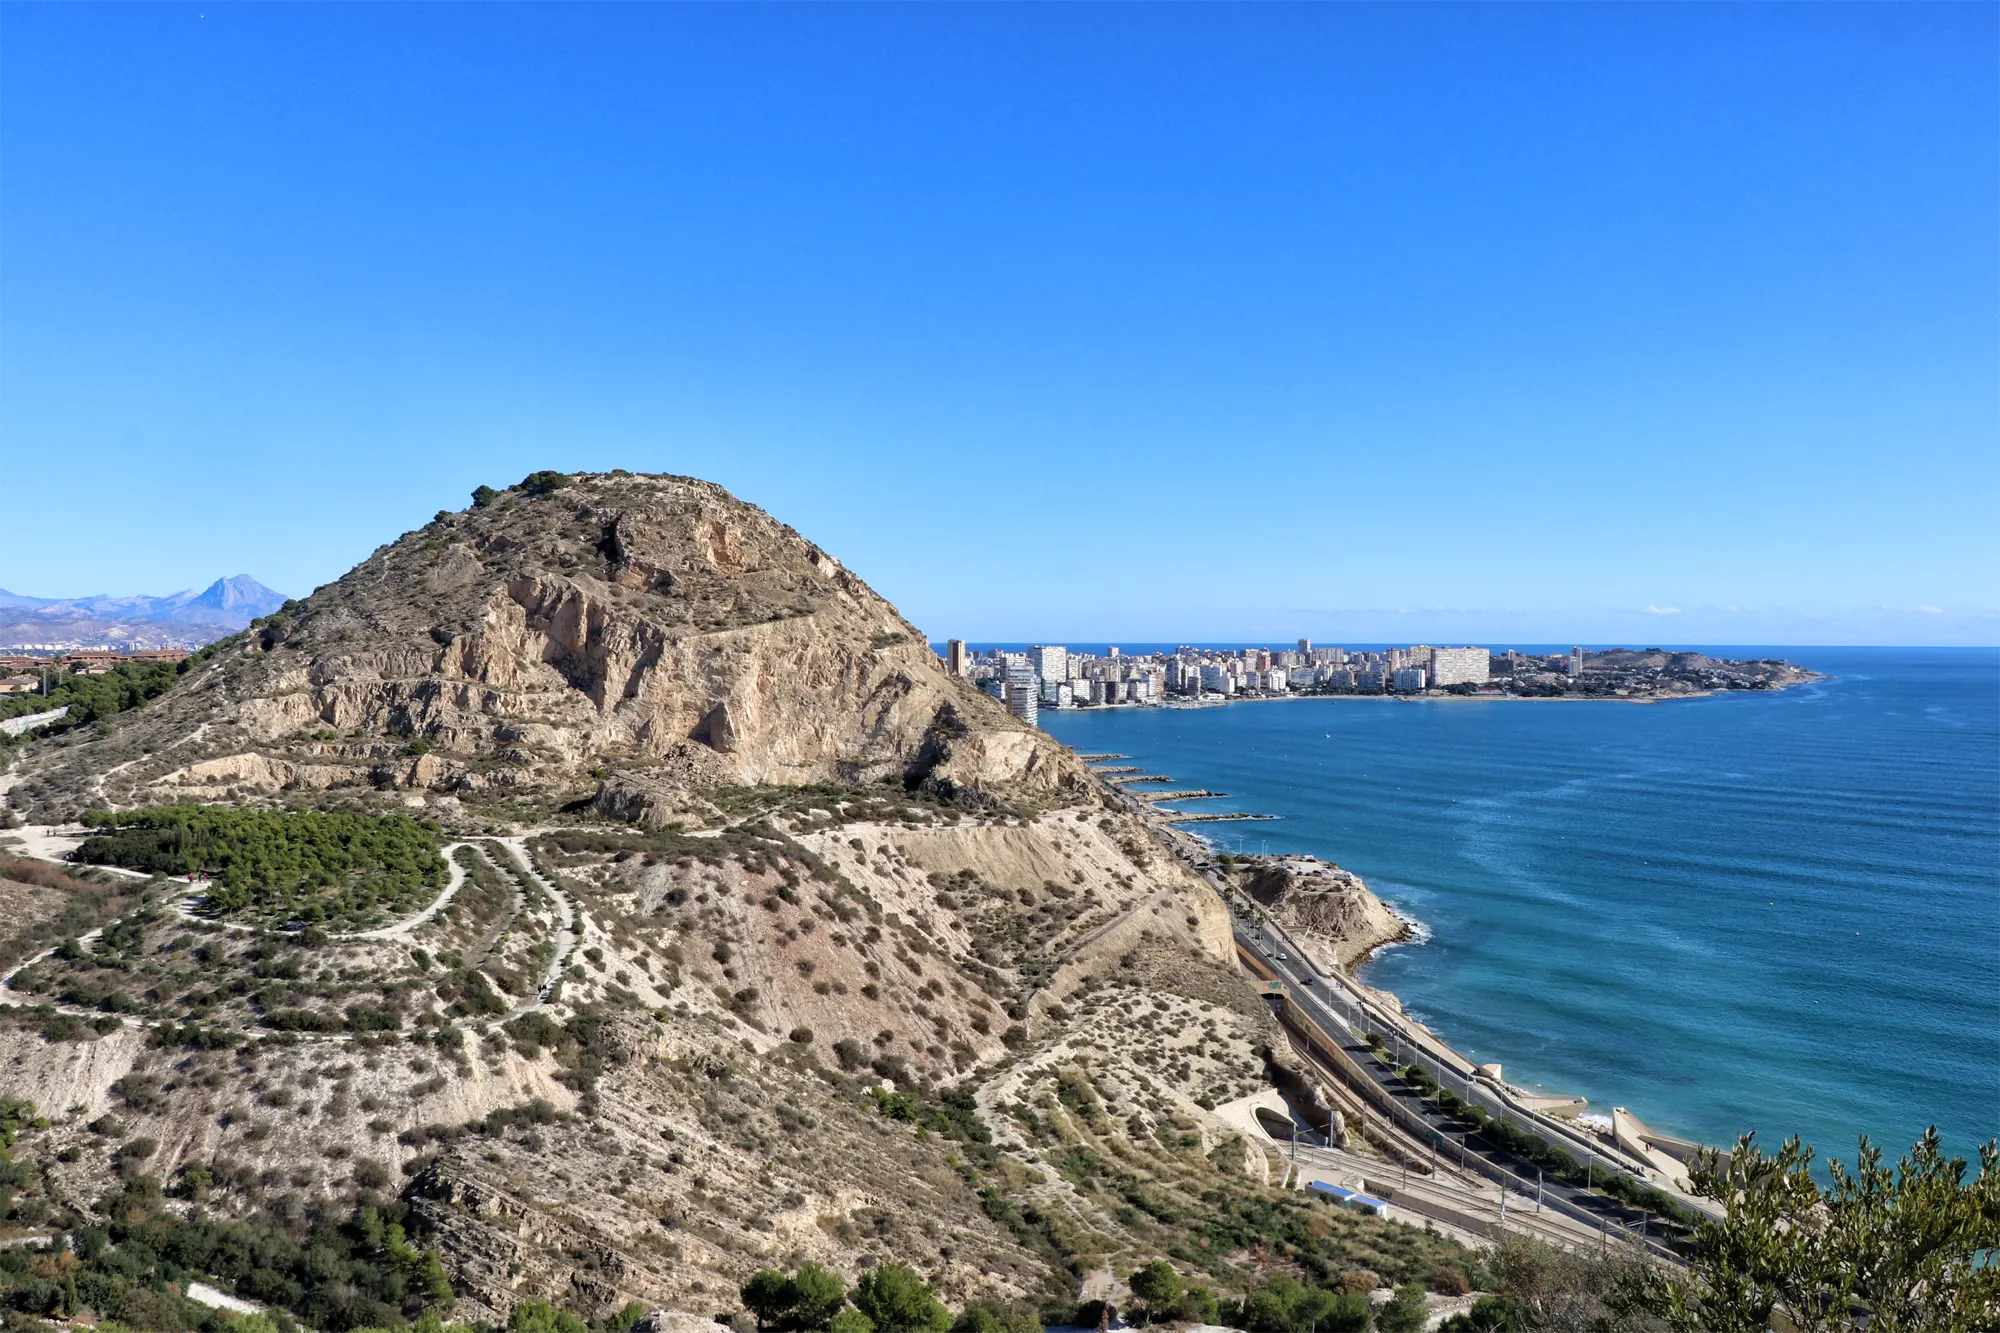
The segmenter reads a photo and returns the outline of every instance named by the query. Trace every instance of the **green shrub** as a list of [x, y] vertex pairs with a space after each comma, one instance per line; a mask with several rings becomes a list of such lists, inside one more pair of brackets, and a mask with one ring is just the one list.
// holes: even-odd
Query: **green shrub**
[[[224, 1324], [213, 1312], [180, 1297], [179, 1286], [199, 1275], [224, 1290], [297, 1315], [318, 1328], [330, 1330], [403, 1326], [406, 1320], [449, 1304], [455, 1298], [437, 1256], [412, 1245], [404, 1232], [409, 1210], [399, 1202], [360, 1209], [348, 1216], [287, 1228], [266, 1215], [244, 1220], [211, 1219], [197, 1210], [185, 1219], [164, 1208], [159, 1180], [141, 1175], [99, 1205], [109, 1218], [108, 1227], [77, 1227], [71, 1249], [80, 1264], [68, 1275], [75, 1297], [60, 1288], [44, 1293], [4, 1269], [14, 1250], [0, 1256], [0, 1299], [7, 1307], [7, 1327], [20, 1323], [19, 1311], [49, 1312], [51, 1298], [89, 1309], [128, 1328], [155, 1330], [245, 1328], [243, 1320]], [[213, 1174], [203, 1168], [185, 1171], [176, 1192], [197, 1198]], [[264, 1319], [264, 1329], [292, 1327], [288, 1315]]]
[[576, 1317], [538, 1300], [528, 1300], [514, 1307], [507, 1327], [511, 1333], [589, 1333], [586, 1325]]
[[530, 474], [515, 488], [530, 495], [540, 497], [547, 496], [570, 484], [570, 478], [565, 474], [552, 470], [540, 470]]
[[1380, 1333], [1422, 1333], [1426, 1323], [1424, 1287], [1420, 1284], [1408, 1284], [1397, 1288], [1392, 1299], [1376, 1314], [1376, 1326]]
[[950, 1312], [938, 1299], [934, 1289], [904, 1264], [890, 1262], [863, 1275], [852, 1297], [856, 1308], [869, 1319], [876, 1333], [943, 1333], [952, 1323]]

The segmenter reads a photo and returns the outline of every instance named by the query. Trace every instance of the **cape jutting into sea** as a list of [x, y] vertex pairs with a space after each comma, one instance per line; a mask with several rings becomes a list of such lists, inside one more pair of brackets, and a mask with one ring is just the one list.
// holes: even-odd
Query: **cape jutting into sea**
[[1306, 852], [1339, 862], [1428, 930], [1425, 942], [1380, 952], [1362, 971], [1472, 1058], [1503, 1061], [1509, 1080], [1589, 1097], [1593, 1112], [1626, 1105], [1656, 1128], [1722, 1145], [1751, 1128], [1770, 1146], [1791, 1133], [1850, 1161], [1864, 1132], [1894, 1159], [1932, 1122], [1959, 1154], [2000, 1133], [2000, 654], [1988, 649], [1712, 649], [1720, 656], [1784, 656], [1832, 678], [1778, 693], [1736, 693], [1656, 704], [1460, 700], [1306, 699], [1184, 710], [1126, 708], [1042, 714], [1046, 730], [1083, 752], [1119, 752], [1184, 786], [1231, 793], [1187, 808], [1275, 813], [1282, 821], [1193, 826], [1226, 850]]

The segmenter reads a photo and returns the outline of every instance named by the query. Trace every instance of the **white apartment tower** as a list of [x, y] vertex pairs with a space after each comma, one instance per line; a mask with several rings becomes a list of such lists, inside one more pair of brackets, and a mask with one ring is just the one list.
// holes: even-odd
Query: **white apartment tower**
[[1573, 677], [1579, 676], [1583, 673], [1584, 650], [1579, 646], [1573, 646], [1570, 652], [1569, 674]]
[[1028, 657], [1038, 676], [1045, 681], [1061, 681], [1068, 678], [1068, 655], [1066, 647], [1038, 645], [1030, 648]]
[[1009, 662], [1005, 682], [1003, 699], [1010, 713], [1032, 726], [1038, 725], [1038, 682], [1031, 664], [1024, 659]]
[[1432, 650], [1430, 674], [1430, 683], [1438, 688], [1461, 683], [1484, 684], [1490, 679], [1490, 656], [1487, 649], [1469, 646], [1458, 648], [1440, 647]]

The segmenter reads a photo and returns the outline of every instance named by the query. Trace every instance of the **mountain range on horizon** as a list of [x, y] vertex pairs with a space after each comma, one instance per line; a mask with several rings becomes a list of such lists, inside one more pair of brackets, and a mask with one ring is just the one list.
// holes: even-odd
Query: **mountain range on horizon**
[[41, 598], [0, 589], [0, 646], [39, 645], [74, 646], [105, 643], [139, 646], [197, 646], [246, 627], [252, 620], [277, 610], [287, 599], [245, 573], [218, 579], [202, 590], [188, 589], [162, 596], [97, 594], [67, 598]]

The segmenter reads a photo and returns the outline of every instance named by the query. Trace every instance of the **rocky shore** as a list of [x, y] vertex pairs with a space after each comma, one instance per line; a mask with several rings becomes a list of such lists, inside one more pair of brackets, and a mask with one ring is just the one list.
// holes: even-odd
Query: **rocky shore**
[[1354, 967], [1378, 947], [1414, 938], [1414, 926], [1370, 891], [1360, 877], [1332, 863], [1307, 855], [1224, 859], [1223, 875], [1262, 906], [1312, 955], [1310, 960], [1323, 972]]

